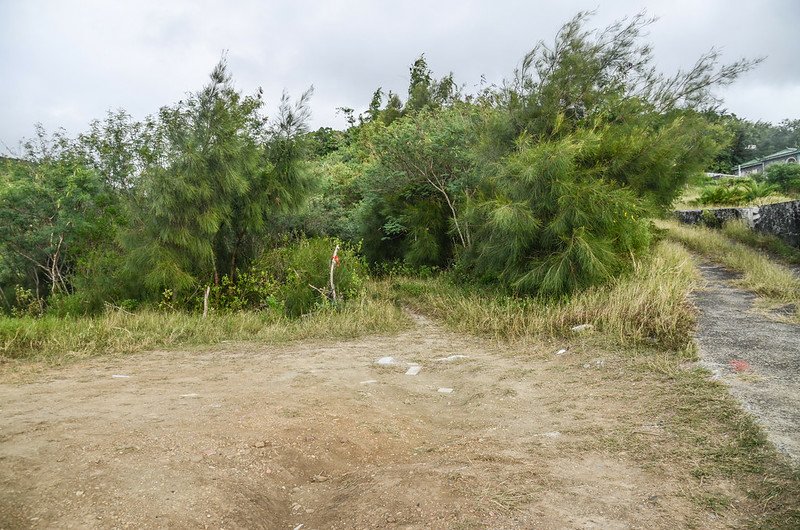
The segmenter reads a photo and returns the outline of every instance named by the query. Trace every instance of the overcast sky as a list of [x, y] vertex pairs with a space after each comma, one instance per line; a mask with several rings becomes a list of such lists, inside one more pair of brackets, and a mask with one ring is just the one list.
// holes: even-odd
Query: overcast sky
[[644, 8], [661, 19], [652, 26], [648, 38], [654, 45], [657, 64], [666, 72], [690, 66], [700, 54], [713, 46], [721, 47], [726, 62], [742, 57], [768, 56], [761, 66], [724, 91], [725, 107], [741, 117], [777, 122], [785, 118], [800, 119], [800, 0], [572, 0], [550, 1], [470, 0], [444, 1], [390, 0], [284, 1], [74, 0], [0, 0], [0, 151], [15, 150], [21, 138], [32, 135], [34, 123], [40, 122], [48, 129], [63, 127], [72, 134], [82, 131], [91, 119], [103, 117], [108, 109], [124, 108], [139, 119], [203, 86], [210, 71], [225, 49], [236, 86], [248, 92], [263, 86], [270, 112], [284, 87], [294, 96], [314, 84], [312, 126], [344, 127], [344, 119], [334, 110], [342, 105], [363, 111], [377, 86], [405, 95], [409, 65], [423, 52], [437, 77], [453, 71], [457, 81], [471, 90], [484, 75], [490, 83], [509, 77], [522, 56], [540, 39], [551, 40], [560, 25], [582, 9], [597, 9], [592, 25], [602, 26]]

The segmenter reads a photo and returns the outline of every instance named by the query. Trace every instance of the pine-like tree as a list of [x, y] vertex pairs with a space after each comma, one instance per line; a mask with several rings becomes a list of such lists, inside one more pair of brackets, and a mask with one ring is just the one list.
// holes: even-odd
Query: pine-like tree
[[198, 283], [218, 282], [222, 274], [232, 275], [252, 257], [255, 240], [267, 230], [266, 221], [271, 212], [295, 206], [304, 196], [307, 187], [299, 167], [298, 139], [305, 131], [310, 90], [293, 109], [284, 95], [275, 126], [270, 129], [260, 113], [263, 103], [260, 89], [254, 96], [244, 96], [234, 88], [224, 58], [212, 71], [208, 85], [176, 106], [163, 108], [160, 113], [161, 131], [167, 147], [158, 164], [146, 169], [137, 199], [134, 227], [126, 235], [125, 241], [130, 250], [129, 269], [142, 275], [146, 285], [154, 291], [169, 288], [176, 294], [189, 289]]

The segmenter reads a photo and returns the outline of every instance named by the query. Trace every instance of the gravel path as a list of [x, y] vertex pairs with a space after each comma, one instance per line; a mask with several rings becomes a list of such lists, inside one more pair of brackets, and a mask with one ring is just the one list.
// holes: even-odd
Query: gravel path
[[729, 281], [736, 276], [722, 267], [708, 264], [699, 267], [708, 284], [707, 288], [695, 296], [695, 303], [700, 311], [697, 339], [703, 364], [730, 387], [732, 393], [758, 420], [765, 428], [769, 438], [781, 452], [785, 453], [796, 463], [800, 462], [800, 326], [771, 319], [767, 315], [754, 310], [755, 295], [732, 286]]

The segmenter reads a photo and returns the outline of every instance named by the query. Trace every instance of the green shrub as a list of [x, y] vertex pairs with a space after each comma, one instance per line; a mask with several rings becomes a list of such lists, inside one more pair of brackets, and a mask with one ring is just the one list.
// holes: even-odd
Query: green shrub
[[312, 238], [299, 241], [267, 252], [255, 263], [254, 270], [270, 274], [277, 286], [274, 296], [282, 303], [285, 313], [289, 316], [295, 317], [308, 313], [317, 307], [332, 302], [329, 281], [331, 258], [335, 248], [339, 245], [339, 264], [334, 270], [334, 280], [337, 302], [358, 296], [361, 292], [367, 277], [365, 265], [354, 249], [333, 238]]
[[800, 164], [794, 163], [787, 163], [783, 164], [775, 164], [768, 167], [765, 172], [765, 181], [776, 186], [786, 193], [796, 193], [800, 192]]
[[474, 248], [464, 255], [464, 270], [471, 270], [478, 279], [489, 282], [498, 281], [518, 293], [558, 296], [608, 281], [630, 267], [634, 259], [650, 246], [650, 230], [641, 201], [628, 189], [598, 177], [593, 167], [588, 168], [582, 163], [596, 157], [597, 137], [592, 133], [576, 134], [559, 141], [547, 141], [532, 145], [523, 144], [518, 151], [505, 160], [481, 199], [474, 201], [469, 223], [475, 227], [473, 236]]
[[53, 295], [47, 299], [47, 307], [46, 314], [59, 317], [73, 317], [86, 315], [90, 313], [86, 297], [81, 294], [74, 293], [72, 294], [59, 294]]
[[775, 195], [779, 191], [776, 186], [768, 182], [758, 182], [748, 178], [742, 179], [736, 179], [721, 180], [707, 186], [703, 187], [697, 201], [700, 205], [711, 206], [740, 206]]
[[37, 317], [42, 315], [44, 307], [42, 299], [33, 294], [32, 289], [26, 289], [18, 284], [15, 288], [15, 304], [12, 310], [12, 316], [19, 317]]
[[[277, 298], [277, 294], [279, 286], [269, 271], [253, 267], [249, 271], [241, 272], [234, 279], [225, 274], [218, 285], [211, 286], [210, 297], [210, 304], [214, 309], [227, 311], [260, 310], [279, 309], [281, 305]], [[202, 300], [202, 295], [198, 301]]]

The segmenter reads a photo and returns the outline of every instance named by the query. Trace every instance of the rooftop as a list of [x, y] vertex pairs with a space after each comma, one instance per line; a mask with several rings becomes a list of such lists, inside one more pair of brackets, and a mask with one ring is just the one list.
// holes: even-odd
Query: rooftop
[[800, 153], [800, 148], [795, 147], [793, 148], [786, 148], [782, 150], [763, 157], [750, 160], [739, 164], [739, 166], [744, 167], [755, 165], [774, 158], [778, 158], [789, 155], [794, 154]]

